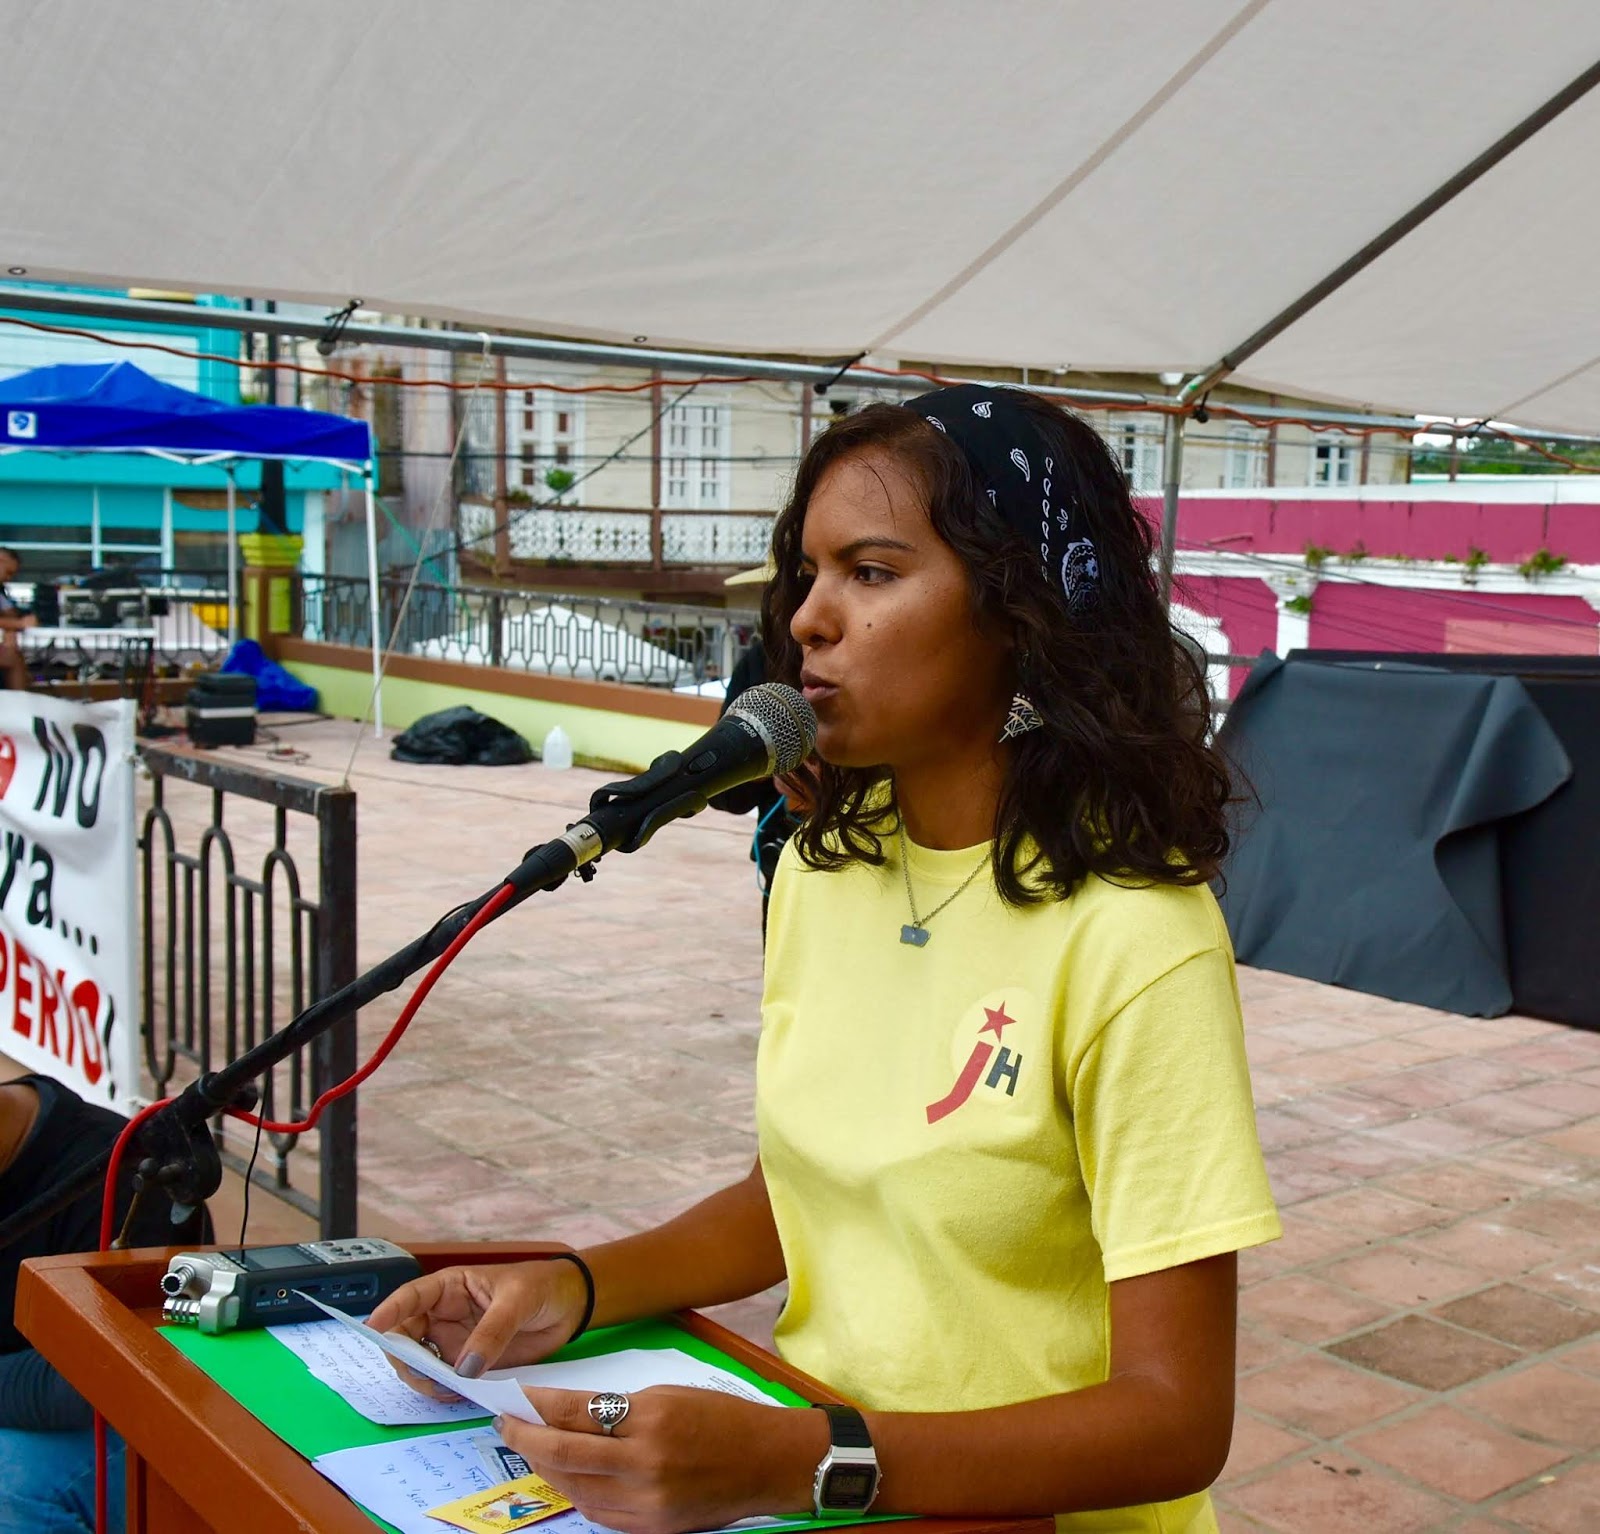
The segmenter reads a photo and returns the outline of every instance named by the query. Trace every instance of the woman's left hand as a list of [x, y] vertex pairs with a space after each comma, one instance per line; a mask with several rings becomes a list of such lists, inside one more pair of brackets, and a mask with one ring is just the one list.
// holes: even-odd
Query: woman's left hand
[[505, 1417], [495, 1425], [507, 1444], [528, 1461], [530, 1469], [564, 1494], [589, 1520], [629, 1534], [678, 1534], [685, 1530], [713, 1528], [750, 1516], [809, 1510], [812, 1474], [828, 1448], [828, 1425], [821, 1413], [760, 1404], [712, 1390], [661, 1385], [630, 1394], [628, 1414], [608, 1436], [588, 1413], [589, 1392], [526, 1387], [525, 1393], [545, 1421], [544, 1427]]

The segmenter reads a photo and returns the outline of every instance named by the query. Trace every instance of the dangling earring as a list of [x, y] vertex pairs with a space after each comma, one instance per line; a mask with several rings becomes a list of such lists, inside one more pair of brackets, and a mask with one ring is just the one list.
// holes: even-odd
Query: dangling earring
[[1029, 654], [1024, 647], [1017, 657], [1019, 677], [1019, 685], [1012, 698], [1008, 715], [999, 738], [1000, 743], [1005, 743], [1042, 728], [1044, 722], [1021, 683], [1029, 671]]
[[1000, 737], [1002, 743], [1015, 739], [1043, 727], [1043, 721], [1028, 695], [1020, 690], [1013, 696], [1008, 715]]

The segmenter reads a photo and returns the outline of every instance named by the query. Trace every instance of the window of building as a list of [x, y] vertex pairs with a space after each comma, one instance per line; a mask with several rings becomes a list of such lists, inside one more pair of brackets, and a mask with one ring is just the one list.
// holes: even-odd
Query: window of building
[[1313, 442], [1311, 462], [1311, 483], [1315, 485], [1348, 485], [1354, 483], [1356, 464], [1356, 447], [1350, 440], [1335, 435], [1319, 434]]
[[228, 538], [225, 531], [196, 530], [177, 529], [173, 533], [175, 567], [181, 571], [202, 573], [222, 577], [225, 590], [225, 579], [228, 566]]
[[[582, 473], [583, 435], [584, 422], [582, 400], [548, 391], [531, 389], [512, 394], [506, 402], [509, 487], [527, 492], [536, 502], [555, 500], [556, 490], [550, 483], [551, 471], [559, 471], [576, 477]], [[582, 498], [581, 487], [575, 485], [560, 495], [563, 504], [578, 504]]]
[[1224, 487], [1232, 489], [1253, 489], [1265, 487], [1266, 479], [1267, 432], [1263, 429], [1237, 423], [1229, 426], [1226, 437], [1224, 476]]
[[[0, 335], [0, 375], [5, 377], [43, 365], [105, 363], [135, 360], [141, 369], [156, 379], [192, 391], [201, 390], [201, 365], [197, 355], [199, 342], [196, 336], [165, 332], [154, 338], [146, 332], [130, 332], [97, 325], [95, 337], [24, 331]], [[165, 350], [130, 353], [126, 344], [137, 344], [158, 338]]]
[[63, 517], [58, 523], [24, 520], [0, 511], [0, 544], [17, 552], [23, 568], [19, 579], [56, 582], [75, 580], [98, 568], [129, 567], [150, 570], [160, 569], [164, 565], [163, 513], [159, 506], [151, 508], [154, 520], [127, 515], [113, 501], [103, 512], [97, 503], [88, 519]]
[[690, 401], [671, 407], [663, 423], [663, 506], [672, 509], [726, 510], [729, 500], [730, 407], [724, 403], [703, 403]]
[[1139, 495], [1160, 492], [1163, 466], [1163, 444], [1160, 428], [1131, 422], [1120, 425], [1115, 440], [1123, 470], [1133, 491]]

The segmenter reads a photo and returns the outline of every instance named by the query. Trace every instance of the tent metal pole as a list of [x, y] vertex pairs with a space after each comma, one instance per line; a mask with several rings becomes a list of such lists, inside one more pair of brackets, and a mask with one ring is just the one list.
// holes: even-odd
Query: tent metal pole
[[231, 462], [226, 466], [227, 494], [228, 637], [230, 650], [239, 638], [239, 629], [237, 603], [239, 586], [238, 559], [236, 465]]
[[374, 471], [369, 463], [364, 472], [368, 565], [373, 687], [373, 717], [375, 738], [381, 738], [383, 726], [382, 713], [382, 653], [380, 591], [378, 574]]
[[1175, 551], [1186, 415], [1172, 413], [1165, 416], [1163, 448], [1163, 508], [1158, 561], [1160, 596], [1164, 608], [1170, 607]]
[[[837, 366], [718, 354], [663, 350], [492, 333], [489, 338], [497, 356], [669, 372], [732, 373], [780, 381], [833, 384], [889, 392], [920, 392], [933, 386], [921, 379], [886, 376], [852, 368], [840, 372]], [[155, 300], [109, 299], [69, 293], [46, 293], [0, 284], [0, 309], [193, 327], [192, 307]], [[1254, 400], [1227, 403], [1263, 420], [1306, 419], [1330, 425], [1379, 426], [1444, 435], [1465, 434], [1479, 430], [1477, 423], [1425, 422], [1408, 416], [1323, 408], [1274, 407]], [[483, 332], [380, 324], [351, 324], [340, 332], [347, 342], [482, 355]], [[1229, 371], [1225, 358], [1180, 399], [1165, 394], [1055, 386], [1032, 379], [1027, 386], [1034, 392], [1070, 403], [1114, 405], [1155, 410], [1186, 402], [1216, 383]], [[319, 338], [326, 332], [326, 322], [218, 308], [205, 311], [208, 328]], [[1594, 445], [1600, 436], [1527, 427], [1523, 433], [1544, 442]], [[961, 382], [959, 368], [938, 370]], [[1228, 355], [1237, 360], [1243, 347]]]
[[1600, 83], [1600, 62], [1596, 62], [1498, 139], [1461, 170], [1408, 210], [1359, 250], [1179, 391], [1180, 402], [1199, 398], [1248, 359], [1482, 177]]
[[[461, 329], [430, 329], [419, 326], [353, 322], [340, 329], [341, 343], [399, 347], [482, 356], [486, 335], [494, 355], [600, 367], [618, 367], [671, 374], [729, 374], [773, 381], [796, 381], [917, 394], [935, 386], [924, 379], [881, 374], [828, 362], [787, 361], [764, 357], [639, 347]], [[154, 300], [118, 299], [0, 285], [0, 309], [123, 322], [168, 323], [192, 329], [196, 323], [193, 306]], [[326, 333], [327, 322], [253, 311], [208, 308], [204, 311], [206, 328], [318, 339]], [[1033, 381], [1034, 391], [1092, 402], [1134, 405], [1163, 402], [1166, 396], [1132, 391], [1061, 388]]]
[[[673, 373], [730, 373], [770, 380], [866, 388], [887, 393], [918, 393], [934, 386], [921, 378], [886, 376], [852, 368], [731, 355], [659, 350], [488, 333], [496, 356]], [[0, 308], [49, 315], [194, 327], [193, 307], [154, 300], [107, 299], [60, 292], [42, 292], [0, 284]], [[1305, 419], [1332, 426], [1375, 427], [1448, 436], [1474, 434], [1482, 428], [1476, 421], [1423, 420], [1410, 416], [1325, 407], [1275, 406], [1255, 400], [1217, 401], [1263, 421]], [[1243, 354], [1246, 342], [1211, 369], [1180, 398], [1163, 393], [1057, 386], [1030, 379], [1030, 391], [1066, 402], [1154, 410], [1185, 404], [1220, 381]], [[340, 333], [343, 341], [481, 356], [484, 332], [353, 323]], [[327, 329], [324, 320], [310, 322], [283, 315], [207, 308], [207, 328], [319, 338]], [[1600, 443], [1599, 435], [1518, 426], [1514, 421], [1503, 423], [1538, 441], [1582, 446]], [[936, 369], [954, 382], [964, 381], [959, 366]], [[0, 455], [21, 449], [0, 446]]]

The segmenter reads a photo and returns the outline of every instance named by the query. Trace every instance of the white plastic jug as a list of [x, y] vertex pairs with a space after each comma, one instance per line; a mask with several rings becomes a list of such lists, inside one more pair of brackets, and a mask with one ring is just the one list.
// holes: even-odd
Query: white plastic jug
[[564, 730], [558, 725], [551, 728], [544, 740], [542, 751], [542, 763], [547, 769], [562, 770], [571, 768], [573, 764], [573, 752], [571, 740]]

